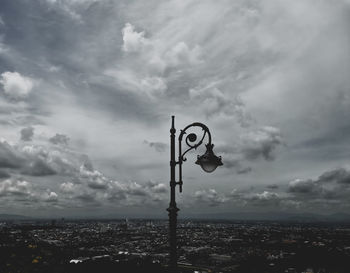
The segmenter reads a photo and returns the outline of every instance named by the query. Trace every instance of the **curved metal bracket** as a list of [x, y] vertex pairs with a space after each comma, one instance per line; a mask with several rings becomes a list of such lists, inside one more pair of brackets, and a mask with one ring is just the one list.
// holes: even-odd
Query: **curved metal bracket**
[[[183, 129], [182, 129], [178, 139], [179, 141], [179, 155], [178, 159], [179, 169], [179, 182], [177, 182], [179, 185], [180, 192], [182, 192], [182, 183], [183, 185], [182, 176], [182, 162], [187, 160], [185, 156], [187, 152], [192, 151], [190, 150], [196, 149], [202, 144], [204, 139], [207, 134], [208, 136], [208, 143], [206, 144], [211, 144], [211, 135], [209, 130], [207, 126], [201, 123], [197, 122], [196, 122], [187, 126]], [[189, 148], [182, 153], [182, 144], [183, 136], [187, 134], [186, 130], [193, 127], [200, 127], [204, 132], [202, 136], [198, 142], [196, 142], [198, 138], [196, 133], [192, 133], [188, 134], [185, 139], [186, 144]]]
[[[181, 157], [181, 161], [186, 161], [185, 154], [190, 151], [190, 150], [195, 149], [201, 145], [207, 133], [208, 135], [208, 144], [211, 144], [211, 135], [209, 130], [207, 126], [201, 123], [197, 122], [189, 125], [184, 128], [181, 132], [179, 136], [179, 162]], [[192, 143], [197, 140], [197, 135], [194, 133], [188, 134], [185, 139], [186, 144], [189, 148], [183, 153], [181, 153], [181, 148], [182, 140], [184, 135], [188, 133], [185, 132], [192, 127], [201, 127], [204, 132], [201, 138], [197, 143]]]

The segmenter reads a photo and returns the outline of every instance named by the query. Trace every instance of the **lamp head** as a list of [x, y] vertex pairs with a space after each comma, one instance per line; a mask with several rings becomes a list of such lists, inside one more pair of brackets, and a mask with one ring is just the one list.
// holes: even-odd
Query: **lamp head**
[[199, 156], [198, 154], [197, 159], [197, 160], [195, 163], [201, 166], [204, 171], [210, 173], [214, 171], [218, 166], [222, 166], [223, 164], [220, 155], [219, 157], [214, 154], [213, 149], [214, 145], [212, 144], [207, 144], [206, 147], [206, 151], [203, 155]]

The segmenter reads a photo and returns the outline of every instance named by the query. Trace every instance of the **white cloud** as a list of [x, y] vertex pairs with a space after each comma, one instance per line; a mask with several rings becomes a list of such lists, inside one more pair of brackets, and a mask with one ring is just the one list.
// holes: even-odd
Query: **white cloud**
[[200, 64], [203, 60], [202, 59], [202, 49], [197, 45], [192, 49], [190, 49], [186, 43], [182, 41], [178, 43], [177, 43], [164, 54], [164, 59], [168, 66], [171, 67], [177, 67], [185, 64], [194, 65]]
[[24, 174], [40, 176], [43, 175], [56, 175], [54, 174], [69, 175], [74, 174], [78, 169], [78, 165], [80, 160], [78, 155], [62, 149], [57, 148], [53, 149], [43, 146], [33, 144], [31, 145], [25, 145], [21, 147], [14, 147], [14, 149], [18, 149], [24, 159], [23, 168]]
[[135, 31], [135, 27], [129, 23], [126, 23], [123, 29], [122, 28], [123, 40], [123, 48], [122, 46], [123, 51], [128, 52], [137, 52], [141, 50], [147, 43], [147, 41], [145, 37], [145, 33], [144, 31], [140, 32]]
[[191, 67], [202, 63], [202, 49], [198, 44], [191, 47], [184, 41], [180, 41], [170, 44], [166, 41], [152, 36], [145, 38], [145, 31], [137, 32], [132, 24], [126, 23], [122, 30], [123, 40], [122, 50], [126, 53], [124, 61], [118, 68], [112, 67], [105, 70], [105, 74], [114, 77], [120, 85], [123, 88], [135, 91], [140, 95], [145, 94], [153, 98], [156, 98], [155, 102], [162, 100], [162, 96], [167, 90], [167, 82], [170, 78], [164, 74], [170, 69], [178, 71], [187, 70]]
[[198, 109], [205, 115], [209, 118], [223, 118], [236, 120], [240, 124], [243, 126], [247, 125], [250, 121], [250, 116], [246, 113], [244, 105], [238, 96], [233, 96], [227, 92], [227, 94], [222, 91], [216, 86], [220, 84], [219, 82], [211, 82], [211, 83], [194, 87], [189, 89], [189, 96], [190, 98], [189, 103], [199, 105]]
[[140, 54], [137, 58], [141, 61], [146, 61], [149, 67], [155, 66], [159, 66], [157, 70], [162, 71], [168, 67], [180, 67], [184, 65], [196, 65], [202, 63], [202, 50], [200, 46], [196, 45], [191, 49], [186, 42], [180, 41], [174, 44], [166, 44], [166, 41], [149, 37], [151, 38], [145, 38], [145, 31], [137, 32], [132, 24], [126, 23], [122, 30], [123, 38], [123, 43], [122, 50], [125, 52], [137, 52]]
[[75, 189], [76, 185], [70, 182], [65, 182], [60, 185], [60, 190], [65, 193], [74, 193], [75, 191]]
[[26, 181], [22, 180], [17, 180], [7, 179], [3, 181], [0, 181], [0, 196], [6, 196], [10, 195], [17, 196], [29, 196], [33, 195], [30, 183]]
[[58, 195], [54, 192], [48, 190], [45, 194], [42, 195], [43, 200], [47, 202], [57, 202], [58, 200]]
[[[10, 178], [0, 182], [0, 197], [5, 198], [6, 202], [16, 207], [21, 206], [25, 204], [30, 204], [30, 206], [34, 205], [39, 208], [43, 208], [47, 206], [43, 202], [54, 202], [54, 203], [58, 202], [58, 195], [54, 192], [49, 189], [44, 190], [34, 184], [36, 183], [25, 181], [27, 180]], [[27, 203], [31, 201], [33, 203]]]
[[157, 77], [147, 77], [143, 79], [142, 79], [140, 83], [140, 89], [147, 93], [148, 94], [152, 97], [155, 97], [164, 94], [167, 88], [167, 86], [163, 78]]
[[24, 99], [28, 97], [34, 86], [34, 81], [32, 78], [23, 76], [20, 73], [7, 71], [7, 72], [2, 73], [1, 76], [0, 83], [2, 84], [3, 88], [4, 94], [11, 99], [18, 100]]
[[162, 183], [158, 183], [160, 184], [155, 184], [152, 188], [152, 190], [156, 193], [164, 193], [168, 191], [168, 189], [166, 185]]
[[276, 193], [267, 191], [265, 191], [261, 193], [257, 193], [251, 198], [256, 199], [262, 201], [267, 201], [273, 199], [278, 199], [279, 197], [280, 196]]
[[110, 183], [109, 179], [108, 179], [100, 172], [96, 170], [91, 170], [87, 169], [85, 165], [83, 165], [80, 167], [80, 171], [79, 175], [83, 181], [84, 180], [87, 181], [88, 186], [92, 188], [93, 189], [105, 189], [107, 188], [109, 183]]
[[209, 206], [217, 206], [227, 201], [227, 198], [222, 195], [218, 194], [216, 190], [214, 189], [207, 189], [203, 190], [196, 191], [193, 196], [200, 202], [205, 202], [209, 204]]
[[149, 76], [142, 77], [144, 76], [136, 74], [132, 71], [122, 70], [109, 70], [104, 72], [106, 75], [114, 77], [117, 81], [121, 88], [127, 91], [131, 91], [138, 95], [143, 95], [148, 98], [153, 99], [157, 99], [157, 102], [164, 94], [167, 89], [167, 85], [165, 79], [161, 77], [153, 76], [149, 77]]

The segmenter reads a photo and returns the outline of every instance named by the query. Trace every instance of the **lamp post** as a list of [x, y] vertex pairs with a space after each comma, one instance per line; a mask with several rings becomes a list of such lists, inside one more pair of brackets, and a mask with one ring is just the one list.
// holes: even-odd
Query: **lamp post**
[[[179, 191], [182, 192], [182, 187], [183, 183], [182, 178], [182, 164], [186, 159], [185, 154], [191, 150], [195, 149], [201, 145], [206, 136], [208, 136], [208, 141], [206, 145], [206, 151], [202, 156], [197, 156], [197, 160], [195, 163], [201, 166], [203, 170], [209, 173], [214, 171], [219, 166], [223, 165], [221, 158], [216, 156], [213, 151], [214, 146], [211, 142], [211, 135], [207, 126], [201, 123], [197, 122], [191, 124], [182, 129], [178, 138], [178, 161], [176, 161], [175, 152], [175, 135], [176, 131], [175, 126], [175, 117], [172, 115], [172, 123], [170, 131], [170, 201], [169, 208], [167, 209], [169, 217], [169, 230], [170, 252], [170, 262], [169, 266], [172, 273], [177, 272], [177, 240], [176, 236], [177, 216], [178, 209], [176, 204], [175, 195], [175, 191], [176, 185], [179, 185]], [[185, 131], [193, 127], [200, 127], [204, 134], [198, 139], [195, 133], [186, 134], [188, 133]], [[186, 135], [185, 141], [188, 148], [182, 153], [182, 139]], [[178, 181], [176, 181], [176, 165], [178, 165]]]

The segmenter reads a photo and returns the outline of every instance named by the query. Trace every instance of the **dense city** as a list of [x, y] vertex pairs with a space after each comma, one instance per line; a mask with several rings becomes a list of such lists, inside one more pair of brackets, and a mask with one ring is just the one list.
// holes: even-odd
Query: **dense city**
[[[139, 220], [135, 219], [111, 220], [66, 220], [62, 218], [54, 220], [27, 221], [5, 221], [0, 224], [0, 273], [36, 272], [126, 272], [168, 272], [168, 222], [164, 220]], [[350, 224], [301, 223], [252, 221], [216, 221], [180, 220], [178, 224], [179, 259], [178, 260], [179, 272], [264, 272], [307, 273], [349, 272], [350, 264]]]

